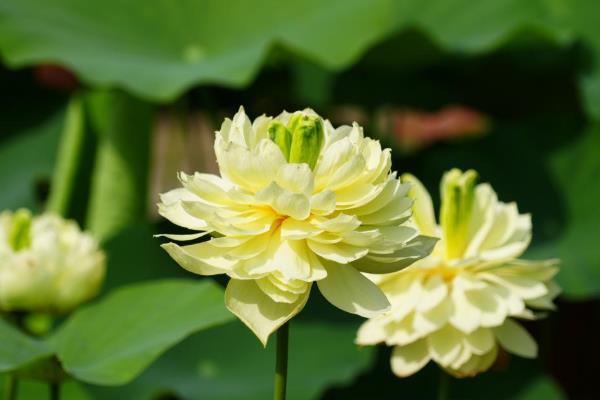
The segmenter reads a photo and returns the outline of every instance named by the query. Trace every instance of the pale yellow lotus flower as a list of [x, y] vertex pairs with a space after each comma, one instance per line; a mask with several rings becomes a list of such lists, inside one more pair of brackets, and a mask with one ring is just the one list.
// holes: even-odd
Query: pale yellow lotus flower
[[217, 133], [214, 147], [221, 176], [199, 173], [193, 175], [179, 174], [183, 187], [162, 194], [159, 212], [171, 222], [199, 233], [190, 235], [164, 235], [175, 241], [194, 240], [206, 234], [212, 234], [211, 240], [183, 246], [168, 242], [162, 246], [183, 268], [200, 275], [226, 274], [231, 278], [225, 293], [227, 307], [245, 323], [265, 345], [271, 333], [299, 312], [307, 301], [313, 282], [317, 284], [324, 297], [340, 309], [367, 317], [378, 315], [389, 308], [389, 302], [376, 285], [360, 272], [385, 273], [398, 270], [430, 253], [436, 239], [419, 236], [417, 230], [404, 224], [410, 215], [412, 200], [406, 196], [410, 185], [401, 184], [395, 173], [390, 172], [390, 150], [381, 148], [379, 142], [363, 136], [363, 129], [357, 125], [334, 128], [310, 109], [292, 114], [285, 112], [275, 118], [262, 115], [251, 122], [241, 108], [232, 120], [226, 119]]
[[367, 345], [383, 342], [394, 347], [391, 362], [392, 371], [401, 378], [415, 373], [432, 360], [456, 377], [472, 376], [489, 368], [495, 360], [500, 346], [511, 353], [530, 358], [537, 355], [537, 344], [516, 319], [536, 319], [533, 310], [554, 310], [552, 300], [560, 291], [552, 279], [558, 270], [557, 261], [527, 261], [519, 259], [528, 246], [531, 238], [531, 220], [528, 214], [519, 214], [516, 204], [500, 202], [489, 184], [476, 184], [476, 173], [472, 171], [462, 172], [455, 169], [445, 173], [441, 186], [442, 198], [440, 226], [436, 225], [434, 213], [430, 196], [417, 179], [410, 175], [403, 176], [402, 181], [414, 184], [409, 195], [415, 199], [413, 222], [423, 234], [441, 237], [432, 254], [400, 272], [373, 279], [387, 295], [392, 305], [390, 312], [372, 319], [363, 324], [358, 333], [357, 343]]
[[82, 232], [74, 221], [65, 220], [55, 215], [47, 214], [33, 217], [29, 211], [23, 209], [13, 213], [7, 211], [0, 213], [0, 310], [13, 311], [67, 312], [97, 294], [105, 275], [105, 255], [98, 247], [97, 243], [91, 236]]

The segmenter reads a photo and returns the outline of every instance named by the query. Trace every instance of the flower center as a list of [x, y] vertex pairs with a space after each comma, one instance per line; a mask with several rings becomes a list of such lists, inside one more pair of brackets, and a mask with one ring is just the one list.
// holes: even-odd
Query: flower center
[[426, 278], [424, 279], [428, 280], [435, 276], [439, 276], [447, 283], [451, 283], [458, 274], [465, 269], [461, 266], [450, 266], [443, 262], [432, 268], [425, 269]]
[[296, 112], [290, 118], [286, 128], [280, 121], [272, 121], [268, 128], [269, 137], [281, 150], [284, 156], [289, 163], [307, 163], [311, 169], [314, 169], [323, 145], [324, 137], [323, 121], [320, 117], [306, 114], [302, 112]]

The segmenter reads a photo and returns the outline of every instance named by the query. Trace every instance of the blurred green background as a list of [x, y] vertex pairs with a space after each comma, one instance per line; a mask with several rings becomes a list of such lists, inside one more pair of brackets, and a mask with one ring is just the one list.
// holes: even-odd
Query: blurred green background
[[[533, 213], [534, 239], [527, 258], [561, 258], [559, 310], [546, 319], [527, 325], [541, 345], [539, 360], [503, 359], [489, 372], [477, 378], [451, 381], [450, 396], [457, 399], [596, 399], [596, 362], [600, 357], [600, 244], [600, 3], [596, 0], [454, 0], [218, 1], [168, 0], [83, 2], [78, 0], [1, 0], [0, 5], [0, 209], [29, 207], [42, 212], [49, 201], [103, 240], [110, 260], [105, 292], [134, 282], [171, 277], [194, 279], [163, 254], [153, 233], [174, 231], [172, 226], [158, 219], [154, 205], [158, 193], [177, 186], [176, 171], [216, 171], [211, 138], [221, 120], [243, 106], [251, 117], [310, 107], [338, 124], [357, 121], [394, 151], [394, 169], [420, 177], [435, 197], [441, 173], [452, 167], [473, 168], [498, 191], [501, 200], [518, 202], [521, 211]], [[127, 386], [103, 387], [70, 382], [64, 392], [66, 399], [269, 399], [273, 364], [272, 347], [265, 351], [238, 320], [191, 336], [161, 356], [158, 361]], [[314, 295], [307, 308], [291, 326], [290, 399], [434, 399], [439, 373], [433, 365], [409, 379], [399, 379], [390, 374], [388, 349], [358, 349], [351, 343], [360, 320], [340, 313]], [[44, 398], [45, 392], [33, 381], [22, 387], [22, 399]], [[72, 176], [71, 202], [54, 196], [66, 175]], [[77, 159], [70, 162], [61, 156], [68, 136], [76, 137]]]

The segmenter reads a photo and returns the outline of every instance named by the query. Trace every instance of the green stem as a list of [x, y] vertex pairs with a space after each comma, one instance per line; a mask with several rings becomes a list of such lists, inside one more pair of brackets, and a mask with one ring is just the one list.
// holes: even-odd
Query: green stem
[[438, 400], [449, 400], [450, 378], [448, 374], [443, 370], [441, 368], [440, 373], [440, 378], [438, 390]]
[[274, 400], [285, 400], [286, 396], [287, 373], [288, 355], [289, 323], [286, 323], [277, 330], [276, 365], [274, 391]]
[[71, 99], [68, 106], [59, 149], [57, 159], [57, 164], [52, 179], [51, 190], [47, 205], [48, 210], [64, 217], [68, 213], [73, 193], [75, 182], [81, 159], [82, 147], [84, 140], [85, 129], [84, 122], [84, 114], [82, 100], [80, 94], [75, 94]]
[[6, 378], [4, 399], [7, 400], [15, 400], [17, 399], [18, 387], [18, 380], [13, 374], [9, 374]]
[[60, 383], [54, 382], [50, 382], [49, 384], [49, 388], [50, 400], [59, 400], [60, 398]]

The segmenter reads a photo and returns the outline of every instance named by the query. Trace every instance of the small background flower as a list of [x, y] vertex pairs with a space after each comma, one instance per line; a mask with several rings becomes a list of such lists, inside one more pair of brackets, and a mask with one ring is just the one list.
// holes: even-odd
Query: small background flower
[[97, 242], [89, 235], [81, 231], [76, 223], [51, 214], [32, 216], [29, 211], [22, 209], [16, 212], [5, 211], [0, 214], [0, 308], [4, 311], [15, 311], [66, 312], [96, 295], [104, 279], [105, 273], [105, 255], [98, 247]]
[[536, 357], [537, 343], [515, 319], [534, 319], [539, 315], [534, 310], [554, 310], [552, 300], [560, 291], [552, 279], [558, 270], [557, 260], [527, 261], [519, 259], [529, 244], [531, 237], [531, 220], [528, 214], [519, 214], [516, 204], [500, 202], [489, 184], [476, 184], [477, 175], [474, 171], [462, 172], [456, 169], [445, 173], [441, 184], [442, 198], [440, 225], [436, 224], [431, 198], [419, 181], [411, 175], [403, 175], [403, 181], [414, 184], [410, 194], [415, 200], [413, 221], [423, 234], [438, 235], [442, 238], [430, 256], [395, 274], [373, 278], [387, 295], [392, 305], [391, 311], [368, 321], [359, 330], [357, 340], [358, 344], [374, 344], [382, 342], [394, 347], [391, 363], [394, 374], [403, 377], [415, 373], [432, 359], [451, 374], [458, 377], [471, 376], [488, 369], [496, 359], [500, 347], [509, 352], [525, 357]]

